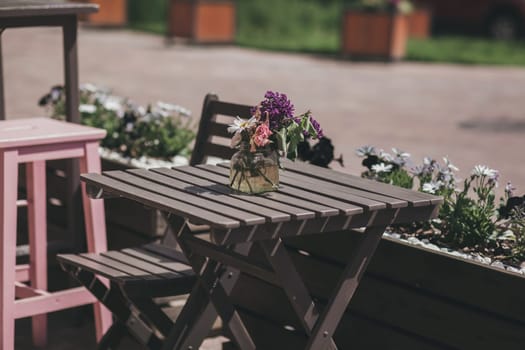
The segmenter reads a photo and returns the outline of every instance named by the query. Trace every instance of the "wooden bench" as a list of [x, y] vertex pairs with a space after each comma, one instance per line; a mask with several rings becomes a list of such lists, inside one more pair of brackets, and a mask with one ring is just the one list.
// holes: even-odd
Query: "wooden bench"
[[[189, 294], [195, 282], [195, 277], [191, 268], [180, 252], [169, 247], [171, 237], [167, 236], [162, 243], [155, 243], [135, 248], [130, 248], [98, 254], [71, 254], [57, 255], [61, 267], [92, 292], [114, 314], [116, 321], [100, 342], [99, 348], [103, 349], [116, 347], [124, 335], [129, 334], [142, 343], [152, 349], [159, 349], [163, 346], [168, 347], [167, 331], [173, 326], [172, 320], [150, 299], [159, 297]], [[228, 146], [230, 136], [227, 131], [227, 127], [236, 116], [247, 117], [250, 112], [250, 106], [220, 101], [217, 95], [207, 94], [204, 100], [201, 118], [195, 144], [190, 163], [195, 164], [205, 163], [209, 156], [228, 160], [235, 151]], [[196, 233], [205, 234], [206, 226], [194, 227]], [[109, 280], [110, 286], [106, 285], [104, 279]], [[214, 318], [206, 321], [214, 322]]]

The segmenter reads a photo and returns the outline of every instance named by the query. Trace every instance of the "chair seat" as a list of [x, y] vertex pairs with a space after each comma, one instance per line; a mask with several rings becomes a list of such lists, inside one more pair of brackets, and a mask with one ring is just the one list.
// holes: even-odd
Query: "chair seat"
[[[177, 286], [182, 292], [190, 291], [195, 281], [195, 276], [182, 253], [168, 247], [155, 243], [137, 247], [105, 252], [100, 254], [87, 253], [81, 254], [64, 254], [56, 256], [63, 268], [72, 267], [104, 277], [126, 289], [136, 286], [147, 286], [149, 294], [164, 295], [162, 290], [155, 289], [163, 285]], [[156, 288], [149, 288], [155, 286]]]

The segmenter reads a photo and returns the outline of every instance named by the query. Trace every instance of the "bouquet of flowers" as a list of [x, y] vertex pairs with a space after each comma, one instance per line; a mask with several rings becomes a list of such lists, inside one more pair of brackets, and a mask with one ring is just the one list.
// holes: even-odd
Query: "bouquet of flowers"
[[267, 91], [263, 101], [252, 109], [252, 117], [246, 120], [238, 117], [228, 129], [233, 135], [231, 142], [231, 147], [240, 149], [232, 158], [230, 183], [232, 187], [244, 192], [255, 193], [275, 190], [278, 185], [278, 169], [280, 165], [279, 157], [285, 157], [294, 161], [298, 156], [298, 147], [306, 138], [319, 139], [323, 137], [323, 132], [319, 124], [313, 117], [310, 110], [298, 116], [294, 115], [295, 108], [286, 95], [278, 92]]
[[231, 147], [240, 147], [241, 143], [245, 142], [250, 145], [250, 152], [255, 152], [260, 149], [268, 147], [279, 151], [280, 155], [293, 160], [297, 158], [297, 148], [300, 142], [304, 141], [305, 137], [310, 137], [313, 139], [319, 139], [323, 137], [323, 132], [318, 122], [312, 117], [312, 113], [309, 111], [298, 116], [294, 116], [295, 109], [293, 105], [286, 95], [276, 92], [268, 91], [265, 95], [265, 99], [258, 105], [252, 109], [252, 116], [249, 120], [244, 120], [238, 117], [228, 129], [229, 132], [234, 134], [231, 143]]

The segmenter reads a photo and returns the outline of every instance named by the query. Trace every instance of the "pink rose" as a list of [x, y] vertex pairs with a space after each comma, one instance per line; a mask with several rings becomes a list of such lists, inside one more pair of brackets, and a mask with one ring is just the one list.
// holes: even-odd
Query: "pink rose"
[[254, 144], [258, 147], [263, 147], [269, 144], [270, 142], [269, 138], [272, 134], [272, 133], [267, 124], [261, 124], [256, 128], [255, 133], [252, 139]]

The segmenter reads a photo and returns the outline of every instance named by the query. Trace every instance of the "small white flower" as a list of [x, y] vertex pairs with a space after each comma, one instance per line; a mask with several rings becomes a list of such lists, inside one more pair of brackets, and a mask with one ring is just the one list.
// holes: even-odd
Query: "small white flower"
[[423, 164], [428, 166], [429, 165], [433, 164], [434, 160], [432, 158], [428, 157], [424, 157], [423, 162]]
[[396, 148], [392, 148], [392, 150], [396, 157], [400, 158], [404, 160], [406, 160], [410, 158], [411, 156], [411, 154], [400, 150]]
[[356, 154], [360, 157], [367, 157], [371, 155], [376, 155], [376, 151], [374, 146], [366, 145], [364, 145], [356, 150]]
[[233, 133], [239, 133], [256, 125], [257, 119], [254, 117], [252, 117], [248, 120], [242, 119], [237, 116], [233, 123], [227, 128], [228, 132]]
[[79, 107], [79, 111], [82, 113], [87, 113], [92, 114], [96, 112], [96, 106], [91, 104], [80, 104]]
[[423, 184], [422, 191], [427, 193], [434, 194], [442, 187], [442, 183], [439, 181], [437, 182], [431, 182]]
[[118, 98], [114, 97], [109, 97], [104, 101], [103, 105], [105, 109], [113, 111], [118, 111], [122, 110], [123, 107], [121, 102]]
[[449, 170], [454, 171], [459, 171], [459, 167], [458, 169], [454, 164], [453, 165], [450, 161], [448, 157], [444, 157], [443, 159], [445, 163], [445, 164]]
[[98, 90], [97, 86], [93, 85], [95, 84], [85, 83], [80, 86], [80, 90], [83, 91], [93, 93], [97, 92]]
[[499, 172], [484, 165], [476, 165], [472, 171], [472, 175], [474, 176], [483, 177], [487, 177], [490, 179], [496, 180], [499, 176]]
[[386, 162], [392, 162], [394, 161], [394, 157], [390, 154], [386, 152], [382, 149], [379, 151], [378, 158]]
[[387, 173], [391, 171], [393, 167], [392, 165], [386, 165], [383, 163], [378, 164], [372, 165], [371, 169], [375, 172], [378, 173]]
[[143, 106], [138, 106], [136, 109], [137, 113], [142, 116], [146, 115], [147, 111], [145, 107]]

